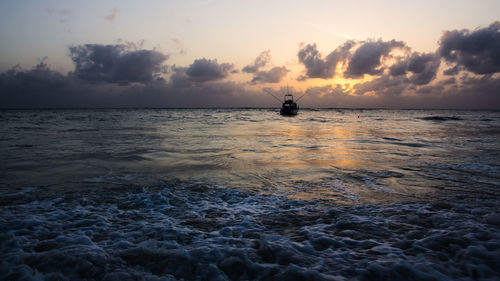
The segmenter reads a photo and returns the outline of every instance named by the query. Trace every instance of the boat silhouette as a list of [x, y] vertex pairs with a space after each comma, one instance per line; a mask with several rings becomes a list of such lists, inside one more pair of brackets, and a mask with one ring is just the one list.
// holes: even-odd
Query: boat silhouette
[[280, 115], [297, 115], [299, 108], [299, 107], [295, 101], [294, 103], [293, 96], [290, 94], [286, 94], [284, 97], [284, 101], [280, 110]]
[[293, 116], [298, 114], [299, 108], [298, 104], [295, 102], [297, 101], [302, 98], [305, 94], [300, 97], [295, 101], [292, 94], [290, 94], [289, 89], [287, 84], [287, 92], [284, 96], [283, 102], [272, 93], [268, 90], [267, 89], [263, 89], [265, 92], [269, 94], [281, 103], [282, 103], [282, 106], [280, 110], [280, 115], [287, 116]]

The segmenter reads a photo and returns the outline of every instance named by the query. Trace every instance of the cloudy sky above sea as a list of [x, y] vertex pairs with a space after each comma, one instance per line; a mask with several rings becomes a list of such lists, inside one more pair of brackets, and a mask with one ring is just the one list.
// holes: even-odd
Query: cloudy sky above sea
[[426, 1], [227, 1], [223, 0], [185, 1], [27, 1], [1, 1], [0, 6], [0, 108], [89, 107], [274, 107], [280, 105], [263, 90], [282, 95], [288, 85], [295, 96], [305, 95], [300, 102], [301, 107], [452, 108], [481, 109], [500, 109], [500, 0], [456, 1], [440, 0]]

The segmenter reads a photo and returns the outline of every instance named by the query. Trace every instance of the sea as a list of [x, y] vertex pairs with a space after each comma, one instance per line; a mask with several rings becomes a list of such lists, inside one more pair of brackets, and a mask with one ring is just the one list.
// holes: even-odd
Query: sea
[[296, 117], [280, 116], [277, 109], [142, 109], [0, 110], [0, 280], [380, 280], [500, 280], [500, 111], [341, 109], [302, 109]]

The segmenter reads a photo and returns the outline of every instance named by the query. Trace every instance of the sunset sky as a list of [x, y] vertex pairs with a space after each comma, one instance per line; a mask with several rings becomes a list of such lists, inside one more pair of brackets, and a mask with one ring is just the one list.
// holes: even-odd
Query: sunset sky
[[265, 88], [281, 96], [288, 85], [296, 96], [305, 95], [301, 102], [301, 107], [457, 108], [484, 109], [500, 109], [500, 0], [422, 1], [228, 1], [216, 0], [194, 1], [122, 1], [1, 1], [0, 9], [0, 108], [65, 107], [268, 107], [279, 106], [274, 99], [264, 92]]

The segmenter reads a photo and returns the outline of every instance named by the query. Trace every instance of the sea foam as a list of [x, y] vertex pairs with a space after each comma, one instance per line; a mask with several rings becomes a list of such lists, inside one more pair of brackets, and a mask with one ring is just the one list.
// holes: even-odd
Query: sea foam
[[167, 187], [159, 187], [118, 195], [102, 193], [82, 196], [60, 196], [51, 193], [43, 197], [33, 196], [34, 188], [10, 194], [12, 201], [1, 206], [0, 237], [2, 261], [0, 267], [0, 278], [6, 280], [236, 280], [260, 279], [293, 280], [493, 280], [499, 277], [500, 259], [500, 240], [497, 201], [438, 201], [434, 203], [397, 203], [384, 206], [368, 205], [341, 206], [249, 192], [199, 183], [175, 183]]

